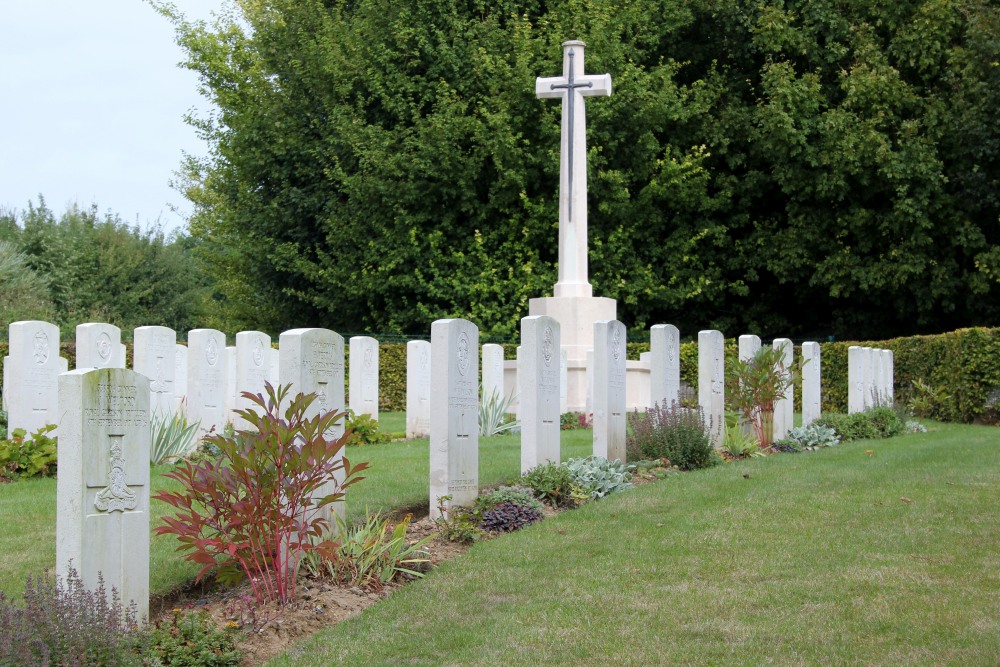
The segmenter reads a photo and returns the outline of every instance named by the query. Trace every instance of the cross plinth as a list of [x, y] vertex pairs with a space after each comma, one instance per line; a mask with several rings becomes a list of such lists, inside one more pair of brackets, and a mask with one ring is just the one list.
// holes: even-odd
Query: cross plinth
[[593, 292], [588, 277], [586, 144], [585, 96], [610, 96], [612, 87], [610, 74], [586, 75], [584, 64], [585, 42], [573, 40], [563, 43], [563, 75], [558, 77], [541, 77], [536, 79], [536, 96], [543, 99], [557, 98], [562, 100], [559, 202], [558, 280], [553, 291], [556, 297], [591, 297]]

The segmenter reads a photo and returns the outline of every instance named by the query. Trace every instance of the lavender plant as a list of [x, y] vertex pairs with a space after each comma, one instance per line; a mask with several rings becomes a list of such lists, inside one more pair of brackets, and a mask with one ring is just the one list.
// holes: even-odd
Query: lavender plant
[[629, 460], [666, 458], [681, 470], [690, 470], [712, 466], [716, 462], [710, 438], [701, 409], [682, 407], [675, 402], [668, 406], [664, 403], [657, 403], [644, 413], [637, 410], [627, 416], [628, 428], [626, 443], [627, 456]]

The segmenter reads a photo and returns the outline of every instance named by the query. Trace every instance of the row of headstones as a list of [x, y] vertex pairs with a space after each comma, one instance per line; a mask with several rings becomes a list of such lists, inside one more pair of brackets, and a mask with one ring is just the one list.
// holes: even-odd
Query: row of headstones
[[[176, 342], [176, 332], [166, 327], [148, 326], [135, 329], [132, 368], [150, 379], [150, 405], [155, 414], [170, 414], [184, 404], [188, 420], [200, 422], [203, 433], [225, 424], [232, 410], [250, 406], [240, 392], [262, 393], [265, 381], [286, 383], [303, 372], [295, 366], [306, 365], [330, 371], [332, 384], [338, 372], [341, 400], [343, 396], [343, 338], [334, 333], [339, 348], [330, 354], [321, 349], [303, 352], [301, 336], [312, 329], [294, 329], [279, 336], [279, 350], [272, 349], [269, 335], [254, 331], [237, 333], [235, 346], [227, 347], [225, 334], [208, 328], [189, 331], [187, 347]], [[29, 433], [57, 420], [57, 376], [69, 369], [67, 359], [59, 357], [59, 330], [54, 324], [38, 321], [21, 321], [9, 325], [9, 354], [3, 358], [4, 378], [3, 407], [8, 413], [9, 429], [22, 428]], [[351, 380], [351, 410], [378, 418], [378, 344], [374, 338], [361, 336], [350, 338]], [[126, 368], [126, 355], [119, 327], [103, 323], [89, 323], [76, 327], [76, 368]], [[324, 401], [329, 390], [324, 382], [320, 402]], [[342, 409], [344, 400], [329, 403]], [[283, 357], [288, 371], [280, 372]]]
[[[120, 369], [99, 369], [68, 372], [59, 377], [60, 470], [57, 497], [57, 569], [64, 574], [74, 562], [86, 586], [96, 586], [98, 572], [128, 600], [134, 600], [143, 614], [148, 610], [150, 418], [155, 381], [137, 372]], [[415, 340], [407, 364], [429, 382], [426, 403], [429, 411], [431, 516], [436, 516], [454, 505], [470, 506], [478, 494], [479, 347], [477, 326], [467, 320], [453, 319], [433, 322], [430, 343]], [[553, 317], [541, 316], [522, 319], [521, 389], [522, 403], [521, 470], [526, 471], [540, 464], [560, 461], [560, 325]], [[603, 321], [594, 324], [594, 454], [625, 461], [625, 418], [626, 328], [620, 321]], [[296, 391], [315, 392], [321, 397], [310, 409], [317, 412], [343, 405], [343, 338], [326, 329], [297, 329], [280, 335], [281, 368], [297, 371], [283, 376]], [[723, 335], [716, 330], [699, 332], [699, 398], [705, 412], [724, 424]], [[657, 332], [653, 352], [668, 370], [664, 387], [679, 386], [678, 341], [675, 328], [666, 325]], [[818, 406], [819, 352], [817, 343], [803, 345], [804, 370], [813, 367], [803, 384], [804, 397]], [[872, 387], [891, 386], [891, 356], [880, 365], [883, 375], [875, 374], [875, 352], [871, 352]], [[740, 357], [749, 358], [760, 346], [759, 337], [745, 336], [740, 338]], [[781, 338], [773, 344], [786, 352], [785, 364], [791, 366], [791, 342]]]

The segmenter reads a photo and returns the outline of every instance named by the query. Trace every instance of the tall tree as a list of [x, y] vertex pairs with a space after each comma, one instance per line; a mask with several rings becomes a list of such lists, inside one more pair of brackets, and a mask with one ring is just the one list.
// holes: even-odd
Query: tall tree
[[710, 326], [772, 334], [828, 333], [870, 337], [994, 322], [1000, 318], [1000, 172], [997, 115], [1000, 10], [985, 0], [878, 2], [704, 0], [625, 3], [608, 0], [537, 2], [339, 0], [240, 0], [212, 25], [188, 22], [169, 6], [164, 6], [216, 112], [193, 121], [211, 148], [205, 159], [189, 158], [183, 168], [186, 193], [196, 206], [191, 227], [222, 286], [232, 318], [249, 325], [277, 330], [289, 324], [422, 332], [435, 317], [467, 316], [494, 334], [512, 334], [531, 297], [547, 294], [555, 281], [559, 108], [534, 99], [534, 78], [559, 68], [562, 40], [576, 38], [588, 42], [588, 70], [613, 73], [613, 97], [588, 105], [591, 265], [595, 293], [618, 298], [620, 318], [637, 329], [668, 320], [689, 331]]

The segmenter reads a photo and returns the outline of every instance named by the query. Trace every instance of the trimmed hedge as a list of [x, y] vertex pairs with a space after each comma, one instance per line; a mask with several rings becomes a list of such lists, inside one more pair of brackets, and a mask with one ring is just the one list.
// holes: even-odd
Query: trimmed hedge
[[[847, 412], [847, 350], [852, 344], [894, 350], [895, 393], [897, 404], [905, 405], [913, 395], [913, 380], [919, 380], [946, 395], [929, 416], [943, 421], [970, 422], [1000, 412], [1000, 401], [996, 394], [1000, 389], [1000, 328], [969, 328], [938, 335], [900, 338], [886, 341], [821, 343], [823, 412]], [[380, 344], [380, 411], [404, 411], [406, 384], [406, 344]], [[687, 342], [680, 345], [681, 381], [697, 387], [697, 342]], [[649, 350], [649, 342], [628, 343], [628, 358], [637, 359], [640, 353]], [[69, 360], [69, 369], [75, 366], [75, 344], [60, 343], [61, 354]], [[726, 342], [726, 362], [736, 357], [736, 339], [728, 338]], [[504, 344], [505, 359], [516, 358], [516, 344]], [[0, 354], [7, 355], [8, 342], [0, 342]], [[801, 405], [800, 393], [797, 388], [797, 405]], [[796, 359], [801, 349], [796, 345]], [[988, 405], [992, 393], [994, 404]]]

